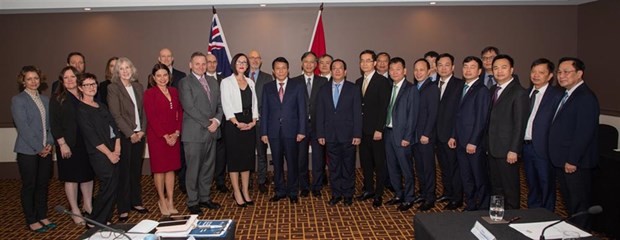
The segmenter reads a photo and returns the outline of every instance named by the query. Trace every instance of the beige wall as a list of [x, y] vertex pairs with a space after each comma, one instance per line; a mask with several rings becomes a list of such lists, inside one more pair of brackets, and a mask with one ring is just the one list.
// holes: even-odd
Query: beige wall
[[[452, 53], [457, 59], [456, 75], [460, 76], [460, 63], [466, 55], [479, 55], [479, 50], [488, 45], [495, 45], [516, 59], [516, 71], [521, 77], [522, 84], [527, 85], [530, 62], [539, 57], [546, 57], [554, 61], [564, 55], [578, 55], [578, 6], [495, 6], [486, 7], [326, 7], [324, 14], [325, 31], [328, 52], [338, 58], [342, 58], [348, 63], [350, 79], [359, 78], [358, 57], [360, 51], [367, 48], [390, 53], [405, 58], [410, 69], [414, 60], [429, 50]], [[0, 126], [12, 128], [12, 120], [9, 107], [10, 97], [17, 93], [15, 77], [21, 66], [31, 64], [39, 66], [48, 76], [48, 82], [55, 80], [61, 67], [65, 65], [66, 54], [72, 51], [81, 51], [87, 57], [87, 70], [102, 78], [105, 61], [111, 56], [126, 56], [133, 60], [139, 71], [141, 83], [146, 83], [146, 76], [155, 62], [159, 48], [168, 47], [174, 51], [178, 68], [186, 72], [189, 55], [196, 50], [206, 51], [212, 13], [208, 10], [196, 11], [104, 12], [77, 13], [0, 15], [0, 49], [3, 55], [0, 59], [0, 80], [3, 86], [0, 90], [0, 109]], [[218, 13], [232, 54], [257, 49], [263, 53], [263, 70], [270, 71], [272, 58], [284, 55], [291, 63], [291, 75], [300, 74], [300, 54], [307, 50], [317, 12], [316, 8], [219, 9]]]

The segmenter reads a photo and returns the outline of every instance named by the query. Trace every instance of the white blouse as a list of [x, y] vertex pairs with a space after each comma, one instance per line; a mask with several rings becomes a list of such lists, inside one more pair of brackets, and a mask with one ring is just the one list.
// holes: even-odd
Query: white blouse
[[[222, 80], [220, 84], [221, 98], [221, 102], [223, 110], [226, 120], [230, 120], [230, 119], [235, 117], [235, 113], [239, 113], [243, 111], [241, 95], [240, 88], [238, 84], [234, 74]], [[244, 77], [252, 93], [252, 119], [258, 119], [258, 106], [256, 93], [255, 88], [255, 84], [250, 78]]]

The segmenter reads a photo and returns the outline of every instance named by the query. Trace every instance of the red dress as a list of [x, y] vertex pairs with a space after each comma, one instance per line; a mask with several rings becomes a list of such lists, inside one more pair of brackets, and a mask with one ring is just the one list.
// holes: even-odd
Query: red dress
[[181, 132], [181, 127], [183, 112], [179, 99], [178, 91], [174, 88], [168, 86], [168, 90], [171, 97], [170, 102], [158, 87], [153, 87], [145, 91], [144, 98], [144, 109], [147, 119], [147, 131], [146, 131], [151, 170], [154, 173], [163, 173], [176, 170], [180, 168], [180, 136], [174, 146], [169, 146], [164, 137], [165, 134], [171, 134], [177, 131]]

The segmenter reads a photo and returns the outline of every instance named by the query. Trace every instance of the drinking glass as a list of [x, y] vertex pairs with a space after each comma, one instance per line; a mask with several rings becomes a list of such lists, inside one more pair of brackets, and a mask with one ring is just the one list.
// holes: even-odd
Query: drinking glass
[[492, 195], [490, 201], [490, 205], [489, 214], [490, 218], [494, 221], [500, 221], [503, 219], [504, 213], [504, 196], [500, 195]]

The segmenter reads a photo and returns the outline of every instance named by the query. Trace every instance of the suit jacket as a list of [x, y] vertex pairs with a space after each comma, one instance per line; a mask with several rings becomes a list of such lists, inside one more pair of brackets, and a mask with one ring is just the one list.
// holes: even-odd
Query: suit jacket
[[419, 90], [420, 99], [419, 110], [417, 121], [416, 130], [416, 140], [419, 140], [422, 135], [428, 137], [431, 144], [435, 141], [435, 128], [437, 117], [438, 108], [439, 102], [439, 91], [438, 86], [436, 81], [434, 82], [428, 79], [422, 85]]
[[552, 164], [556, 167], [563, 168], [567, 162], [580, 168], [595, 168], [598, 164], [598, 129], [600, 109], [598, 101], [595, 95], [584, 82], [584, 83], [576, 88], [562, 107], [557, 113], [552, 122], [549, 134], [549, 154]]
[[[521, 153], [529, 109], [529, 99], [526, 91], [517, 79], [512, 79], [514, 80], [508, 84], [494, 104], [491, 102], [488, 127], [488, 151], [490, 156], [497, 158], [505, 158], [509, 150], [518, 154]], [[489, 93], [492, 95], [497, 88], [497, 84], [490, 89]]]
[[[367, 86], [366, 95], [362, 94], [362, 119], [363, 117], [362, 126], [363, 134], [370, 135], [374, 134], [375, 131], [383, 132], [385, 126], [387, 115], [387, 109], [390, 101], [391, 85], [392, 83], [386, 78], [376, 72], [371, 76], [369, 85]], [[356, 80], [355, 84], [358, 85], [361, 93], [363, 82], [364, 77], [362, 76]]]
[[[319, 76], [315, 74], [312, 83], [312, 87], [310, 96], [308, 96], [307, 91], [307, 86], [305, 93], [307, 105], [308, 117], [311, 121], [309, 126], [312, 130], [316, 129], [316, 125], [313, 120], [316, 116], [316, 101], [319, 90], [326, 82], [327, 84], [327, 79], [323, 77]], [[306, 85], [305, 74], [302, 74], [292, 79], [294, 81], [300, 81], [305, 87]]]
[[[455, 117], [454, 137], [459, 145], [466, 148], [467, 144], [472, 144], [478, 147], [482, 147], [483, 139], [487, 124], [489, 111], [490, 97], [489, 91], [481, 80], [477, 80], [469, 89], [465, 96], [460, 101]], [[462, 96], [462, 90], [459, 96]]]
[[[43, 144], [43, 133], [44, 127], [41, 118], [40, 112], [36, 104], [29, 94], [24, 91], [12, 97], [11, 104], [11, 111], [17, 132], [17, 136], [14, 147], [14, 152], [31, 155], [37, 154], [45, 147]], [[47, 139], [46, 144], [53, 144], [53, 137], [50, 130], [49, 115], [49, 98], [43, 95], [39, 95], [42, 102], [45, 108], [46, 118], [45, 127]]]
[[78, 131], [77, 116], [77, 108], [80, 102], [72, 93], [64, 92], [65, 98], [62, 105], [55, 96], [51, 98], [49, 107], [50, 111], [49, 116], [51, 131], [56, 140], [62, 138], [71, 149], [75, 148]]
[[404, 79], [402, 84], [394, 101], [394, 104], [392, 110], [392, 139], [399, 147], [402, 140], [409, 141], [412, 145], [417, 142], [415, 135], [415, 129], [416, 127], [419, 109], [419, 103], [420, 103], [418, 90], [414, 85], [405, 79]]
[[267, 83], [263, 86], [262, 101], [262, 124], [260, 124], [261, 132], [261, 137], [266, 135], [270, 138], [280, 138], [281, 136], [285, 138], [296, 138], [297, 134], [301, 134], [306, 135], [307, 120], [306, 101], [305, 93], [306, 89], [304, 85], [297, 81], [293, 81], [288, 79], [284, 92], [283, 100], [281, 103], [279, 98], [277, 81], [272, 81]]
[[121, 133], [122, 133], [128, 138], [134, 133], [134, 129], [137, 127], [135, 118], [139, 118], [141, 129], [140, 131], [146, 132], [146, 119], [143, 108], [143, 101], [144, 87], [137, 81], [132, 81], [131, 83], [136, 99], [136, 103], [139, 116], [135, 116], [134, 104], [130, 96], [122, 82], [118, 81], [119, 82], [112, 82], [108, 87], [108, 98], [107, 96], [109, 110], [113, 117]]
[[[267, 83], [274, 80], [272, 76], [272, 75], [266, 73], [262, 71], [259, 71], [259, 73], [256, 79], [255, 84], [256, 93], [258, 104], [259, 114], [260, 116], [262, 105], [262, 98], [263, 86]], [[249, 75], [249, 70], [248, 73]]]
[[[546, 158], [544, 159], [548, 159], [548, 135], [551, 124], [558, 104], [561, 99], [563, 92], [559, 89], [549, 84], [541, 100], [540, 104], [533, 121], [532, 128], [532, 144], [537, 154]], [[526, 92], [529, 93], [532, 91], [532, 87]]]
[[224, 123], [221, 120], [223, 116], [219, 86], [215, 77], [206, 76], [210, 92], [210, 98], [199, 81], [194, 74], [190, 73], [180, 81], [179, 88], [179, 97], [183, 110], [183, 119], [181, 140], [184, 142], [205, 142], [220, 137], [220, 130], [219, 126], [215, 133], [211, 133], [207, 128], [211, 125], [211, 119], [215, 119], [220, 120], [220, 125]]
[[171, 80], [172, 78], [171, 86], [172, 86], [178, 89], [180, 84], [180, 81], [187, 76], [187, 74], [174, 68], [172, 68], [172, 73]]
[[344, 143], [351, 142], [353, 138], [361, 138], [362, 134], [362, 121], [361, 98], [361, 93], [357, 85], [345, 80], [341, 88], [338, 103], [334, 108], [333, 95], [333, 90], [332, 81], [328, 82], [321, 87], [317, 95], [316, 108], [316, 119], [315, 117], [317, 138], [325, 138], [327, 142], [337, 142]]
[[[437, 135], [437, 140], [443, 143], [447, 143], [449, 139], [453, 134], [455, 123], [455, 115], [459, 107], [459, 103], [462, 95], [462, 91], [464, 83], [461, 79], [452, 76], [446, 86], [443, 96], [439, 102], [437, 117], [436, 127]], [[439, 85], [439, 78], [437, 82]]]

